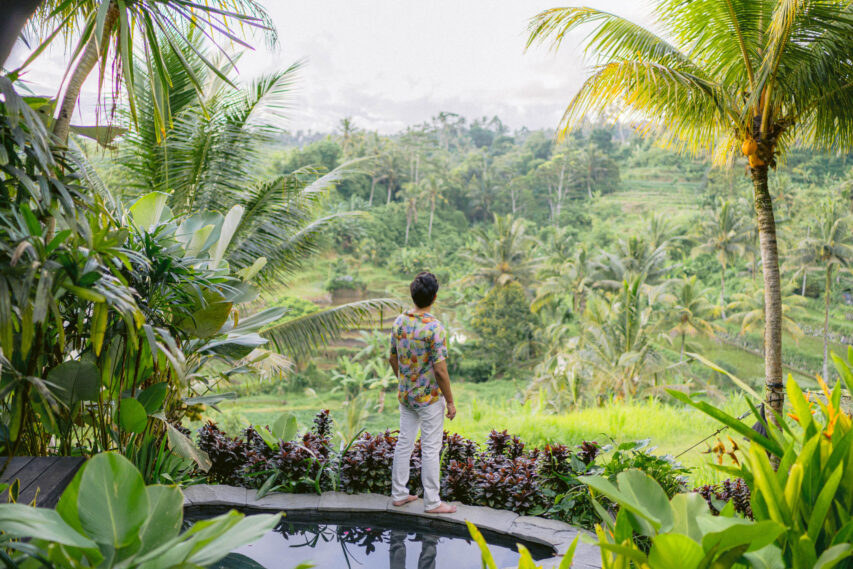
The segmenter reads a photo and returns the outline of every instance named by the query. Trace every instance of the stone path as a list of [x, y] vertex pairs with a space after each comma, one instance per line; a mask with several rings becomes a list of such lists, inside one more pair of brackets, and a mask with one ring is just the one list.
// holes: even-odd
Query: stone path
[[[457, 504], [457, 513], [437, 516], [424, 513], [422, 499], [400, 507], [394, 507], [389, 497], [372, 494], [349, 494], [337, 492], [326, 492], [322, 494], [271, 494], [256, 500], [256, 491], [222, 485], [196, 485], [184, 489], [184, 506], [226, 506], [241, 508], [287, 511], [306, 510], [367, 513], [374, 512], [389, 512], [401, 515], [462, 524], [469, 520], [479, 528], [511, 536], [525, 541], [552, 546], [557, 553], [556, 557], [536, 562], [547, 569], [556, 568], [568, 548], [579, 533], [591, 535], [587, 532], [566, 523], [537, 517], [521, 516], [511, 512], [483, 507]], [[572, 568], [578, 569], [597, 569], [601, 567], [598, 547], [580, 540], [578, 544]]]

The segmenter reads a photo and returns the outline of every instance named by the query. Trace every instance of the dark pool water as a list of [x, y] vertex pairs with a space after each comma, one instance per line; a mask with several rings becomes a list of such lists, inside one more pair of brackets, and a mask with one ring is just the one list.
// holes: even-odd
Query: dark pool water
[[[287, 515], [277, 528], [252, 545], [239, 548], [215, 569], [292, 569], [302, 563], [310, 563], [320, 569], [482, 569], [479, 547], [470, 538], [465, 527], [436, 520], [419, 521], [386, 515], [337, 514], [297, 512]], [[511, 538], [484, 532], [498, 567], [516, 566], [519, 558], [515, 543]], [[525, 544], [537, 560], [554, 555], [550, 548], [533, 544]], [[191, 513], [191, 518], [198, 519], [211, 514]]]

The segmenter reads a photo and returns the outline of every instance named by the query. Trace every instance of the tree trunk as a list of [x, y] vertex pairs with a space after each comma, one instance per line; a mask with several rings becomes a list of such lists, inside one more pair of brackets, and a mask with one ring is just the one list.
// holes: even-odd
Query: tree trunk
[[759, 238], [763, 270], [765, 313], [764, 347], [765, 365], [765, 394], [767, 406], [776, 414], [771, 413], [769, 421], [778, 426], [778, 419], [782, 417], [784, 398], [784, 389], [782, 379], [782, 314], [781, 291], [779, 263], [775, 222], [771, 197], [768, 188], [768, 166], [760, 166], [751, 170], [754, 188], [755, 209], [759, 232]]
[[831, 274], [833, 265], [830, 263], [826, 265], [825, 286], [825, 309], [823, 335], [823, 379], [828, 382], [828, 338], [829, 332], [828, 328], [829, 322], [830, 297], [831, 293]]
[[724, 320], [726, 318], [725, 307], [725, 277], [726, 267], [725, 263], [721, 263], [722, 270], [721, 271], [721, 290], [720, 295], [721, 315]]
[[111, 30], [119, 15], [117, 4], [112, 3], [106, 15], [101, 39], [96, 38], [94, 32], [86, 45], [80, 58], [68, 81], [62, 100], [58, 115], [53, 128], [53, 133], [62, 142], [66, 142], [69, 134], [70, 124], [74, 109], [76, 105], [84, 82], [97, 63], [100, 56], [107, 48]]
[[435, 198], [433, 197], [431, 201], [431, 205], [429, 222], [428, 231], [428, 239], [431, 240], [431, 233], [433, 225], [434, 214], [435, 206]]
[[680, 355], [679, 362], [683, 361], [684, 350], [685, 346], [685, 333], [686, 332], [682, 331], [681, 336], [681, 342]]
[[369, 207], [372, 207], [373, 202], [374, 198], [376, 182], [377, 182], [377, 178], [372, 176], [371, 179], [371, 187], [369, 199]]
[[387, 187], [387, 194], [386, 205], [390, 204], [391, 200], [392, 190], [392, 181], [390, 177], [389, 176]]

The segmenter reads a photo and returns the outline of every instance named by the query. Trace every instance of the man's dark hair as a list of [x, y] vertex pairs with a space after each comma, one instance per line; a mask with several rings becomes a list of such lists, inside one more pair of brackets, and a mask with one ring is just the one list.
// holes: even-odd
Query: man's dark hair
[[435, 275], [429, 272], [421, 272], [415, 277], [410, 286], [411, 295], [413, 300], [417, 307], [422, 308], [430, 306], [434, 301], [439, 288], [438, 280]]

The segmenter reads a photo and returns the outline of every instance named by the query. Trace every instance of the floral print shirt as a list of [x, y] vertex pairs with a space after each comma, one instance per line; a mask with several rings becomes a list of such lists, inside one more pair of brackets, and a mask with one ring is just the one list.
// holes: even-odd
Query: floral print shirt
[[393, 324], [390, 345], [390, 353], [398, 358], [398, 399], [401, 404], [412, 409], [424, 408], [440, 400], [440, 390], [432, 368], [437, 363], [447, 359], [447, 341], [445, 329], [435, 317], [428, 313], [419, 314], [413, 311], [409, 311], [398, 316]]

